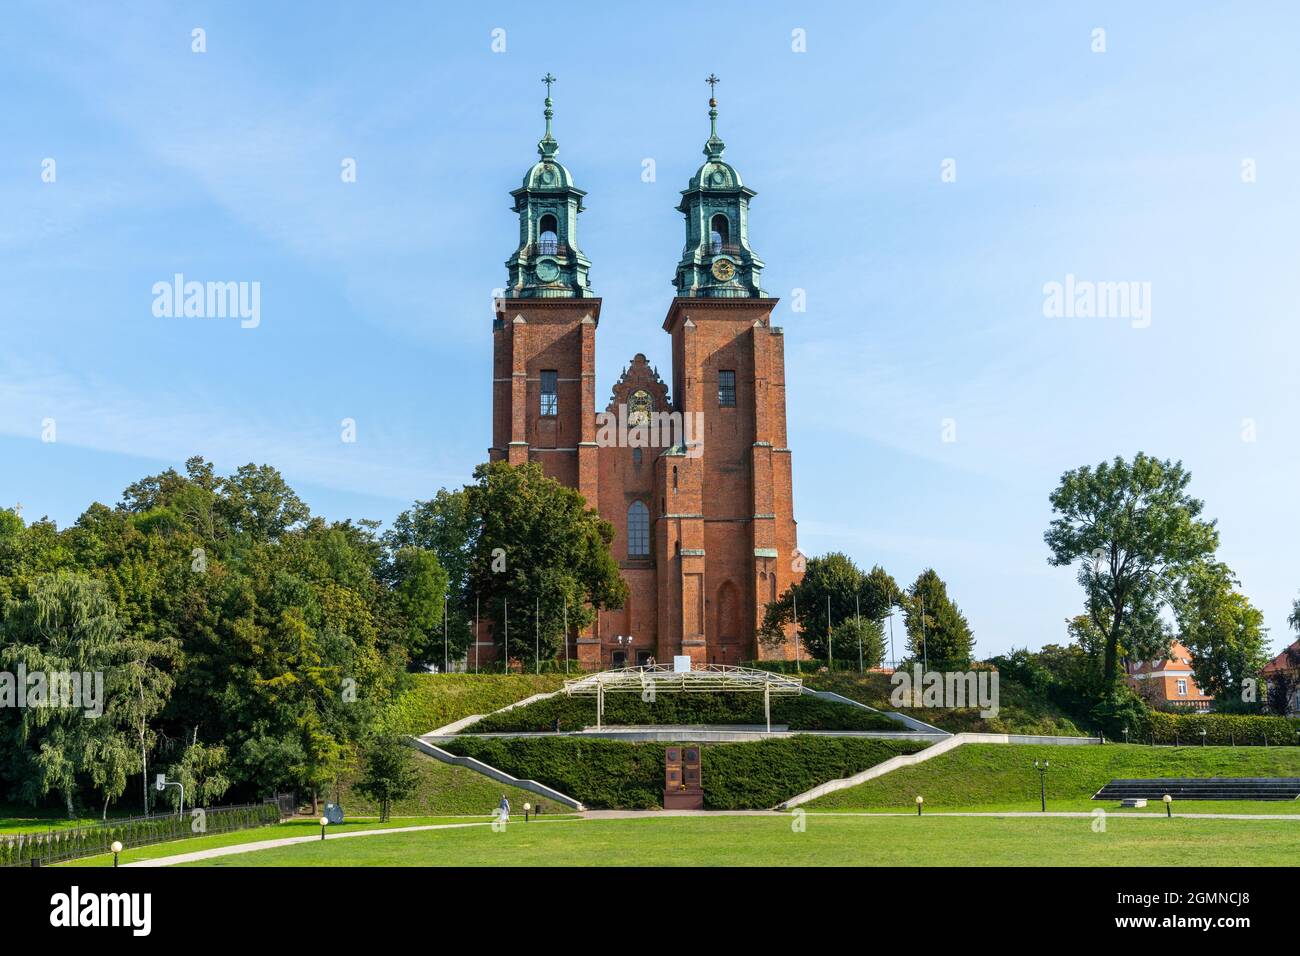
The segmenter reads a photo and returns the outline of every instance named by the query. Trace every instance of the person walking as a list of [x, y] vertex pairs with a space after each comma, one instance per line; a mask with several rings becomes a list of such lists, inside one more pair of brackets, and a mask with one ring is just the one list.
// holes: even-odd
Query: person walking
[[510, 804], [507, 797], [503, 792], [499, 806], [499, 821], [503, 823], [507, 823], [510, 811]]

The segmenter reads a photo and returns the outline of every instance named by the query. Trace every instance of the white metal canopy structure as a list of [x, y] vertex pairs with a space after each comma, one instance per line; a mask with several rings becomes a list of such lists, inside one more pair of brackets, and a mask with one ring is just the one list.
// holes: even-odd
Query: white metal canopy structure
[[569, 696], [595, 696], [597, 700], [597, 729], [602, 726], [605, 695], [609, 693], [639, 693], [647, 700], [653, 700], [659, 693], [718, 693], [747, 692], [763, 694], [767, 731], [771, 732], [770, 701], [772, 696], [796, 696], [802, 693], [802, 679], [758, 669], [727, 665], [697, 664], [689, 670], [676, 670], [673, 665], [657, 664], [604, 671], [565, 681], [564, 692]]

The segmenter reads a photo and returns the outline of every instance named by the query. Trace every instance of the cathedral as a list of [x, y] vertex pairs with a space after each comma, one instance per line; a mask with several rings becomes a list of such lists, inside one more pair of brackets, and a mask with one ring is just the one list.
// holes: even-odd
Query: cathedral
[[792, 507], [792, 468], [787, 436], [783, 331], [770, 320], [777, 301], [760, 288], [762, 261], [749, 245], [749, 202], [755, 195], [724, 156], [715, 96], [709, 99], [710, 134], [704, 146], [705, 161], [682, 192], [677, 209], [685, 219], [685, 242], [662, 327], [671, 339], [672, 374], [666, 383], [641, 353], [630, 359], [604, 410], [597, 409], [595, 358], [602, 303], [587, 281], [591, 263], [579, 247], [578, 222], [585, 194], [558, 160], [548, 73], [540, 157], [511, 194], [519, 223], [518, 247], [507, 262], [509, 284], [495, 306], [491, 460], [539, 462], [547, 475], [578, 491], [616, 530], [612, 549], [631, 593], [623, 609], [601, 611], [591, 630], [570, 637], [569, 655], [591, 670], [690, 656], [694, 662], [735, 665], [761, 657], [794, 657], [792, 642], [766, 647], [756, 639], [765, 606], [802, 577]]

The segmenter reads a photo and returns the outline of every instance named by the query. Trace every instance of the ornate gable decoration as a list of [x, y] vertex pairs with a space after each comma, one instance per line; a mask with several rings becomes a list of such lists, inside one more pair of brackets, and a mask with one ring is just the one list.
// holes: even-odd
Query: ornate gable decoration
[[650, 365], [645, 355], [639, 352], [624, 369], [620, 378], [613, 388], [607, 411], [617, 413], [619, 405], [627, 405], [630, 424], [635, 425], [634, 416], [649, 415], [655, 412], [672, 411], [668, 388], [659, 375], [656, 368]]

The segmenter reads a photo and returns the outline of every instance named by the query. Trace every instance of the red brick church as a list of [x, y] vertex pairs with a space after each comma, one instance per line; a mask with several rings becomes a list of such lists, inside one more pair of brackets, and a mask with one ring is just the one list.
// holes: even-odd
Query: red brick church
[[618, 530], [612, 547], [631, 592], [625, 608], [601, 612], [592, 631], [578, 635], [569, 650], [586, 668], [615, 667], [687, 655], [699, 663], [736, 664], [762, 656], [793, 656], [793, 646], [764, 647], [755, 640], [765, 606], [801, 577], [792, 504], [791, 450], [787, 442], [783, 333], [770, 319], [777, 301], [759, 287], [763, 263], [748, 245], [749, 201], [755, 194], [723, 156], [724, 145], [717, 133], [717, 100], [710, 98], [711, 134], [705, 146], [706, 161], [691, 179], [677, 208], [685, 217], [686, 241], [662, 327], [671, 339], [672, 373], [667, 383], [640, 353], [631, 359], [602, 410], [596, 399], [596, 340], [602, 301], [588, 285], [589, 262], [577, 243], [584, 193], [557, 159], [547, 74], [546, 131], [538, 146], [540, 157], [511, 195], [519, 218], [519, 246], [507, 263], [510, 283], [495, 306], [492, 460], [538, 461], [548, 475], [576, 489]]

